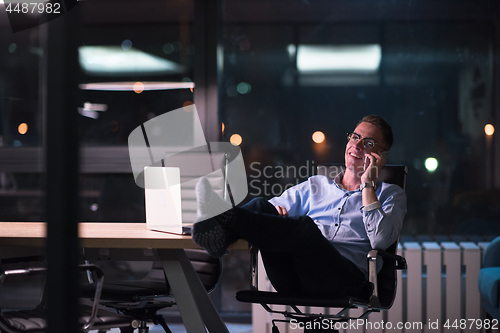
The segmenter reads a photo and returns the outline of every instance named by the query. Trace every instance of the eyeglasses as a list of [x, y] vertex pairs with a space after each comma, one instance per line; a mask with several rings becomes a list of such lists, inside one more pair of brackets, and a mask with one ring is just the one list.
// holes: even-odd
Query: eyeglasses
[[[359, 134], [352, 132], [351, 133], [347, 133], [347, 137], [348, 141], [352, 141], [357, 142], [361, 140], [365, 149], [372, 150], [377, 144], [377, 143], [374, 139], [370, 138], [362, 138]], [[384, 151], [388, 150], [386, 149], [381, 146], [380, 146]]]

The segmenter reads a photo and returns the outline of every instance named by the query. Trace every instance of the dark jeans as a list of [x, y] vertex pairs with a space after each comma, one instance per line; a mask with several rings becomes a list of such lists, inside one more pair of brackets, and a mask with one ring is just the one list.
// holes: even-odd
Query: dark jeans
[[235, 208], [236, 215], [229, 227], [235, 234], [255, 245], [260, 249], [262, 257], [269, 279], [276, 290], [282, 293], [297, 293], [314, 296], [338, 296], [345, 293], [351, 295], [361, 296], [366, 286], [364, 274], [349, 260], [343, 257], [335, 248], [322, 234], [312, 219], [307, 216], [289, 217], [280, 216], [274, 206], [262, 198], [256, 198], [244, 206]]

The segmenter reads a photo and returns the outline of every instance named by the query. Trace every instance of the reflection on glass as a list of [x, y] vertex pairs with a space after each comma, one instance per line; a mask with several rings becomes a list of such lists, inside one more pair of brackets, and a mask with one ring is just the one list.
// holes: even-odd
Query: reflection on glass
[[161, 75], [182, 73], [184, 70], [183, 66], [171, 61], [136, 49], [132, 47], [125, 49], [121, 46], [81, 46], [79, 49], [80, 65], [85, 72], [89, 75], [112, 76], [121, 76], [137, 74]]
[[300, 74], [343, 72], [357, 72], [372, 73], [377, 71], [380, 65], [382, 53], [381, 46], [377, 44], [371, 45], [299, 45], [297, 53], [297, 68]]

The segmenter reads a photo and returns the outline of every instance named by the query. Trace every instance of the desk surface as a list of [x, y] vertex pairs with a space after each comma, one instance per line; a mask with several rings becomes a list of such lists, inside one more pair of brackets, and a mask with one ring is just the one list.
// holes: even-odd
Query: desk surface
[[[116, 223], [87, 222], [83, 223], [79, 223], [79, 232], [80, 246], [90, 248], [145, 248], [168, 249], [195, 249], [199, 248], [196, 244], [192, 242], [191, 236], [184, 236], [155, 231], [150, 230], [146, 228], [146, 223]], [[0, 222], [0, 246], [45, 247], [46, 227], [46, 223], [42, 222]], [[248, 249], [248, 242], [240, 240], [229, 247], [232, 249]]]

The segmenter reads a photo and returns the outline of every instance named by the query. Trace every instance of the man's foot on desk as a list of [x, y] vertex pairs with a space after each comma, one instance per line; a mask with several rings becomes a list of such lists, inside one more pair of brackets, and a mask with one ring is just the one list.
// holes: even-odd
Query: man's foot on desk
[[218, 258], [222, 256], [227, 253], [227, 248], [231, 243], [228, 236], [226, 231], [218, 222], [215, 218], [211, 218], [194, 224], [191, 232], [192, 236], [192, 240], [198, 245], [207, 251], [210, 256]]
[[207, 251], [213, 257], [220, 257], [227, 253], [227, 247], [240, 238], [233, 234], [229, 229], [229, 225], [232, 221], [234, 216], [234, 211], [229, 203], [220, 198], [213, 190], [210, 184], [206, 178], [202, 177], [196, 186], [197, 208], [197, 222], [194, 224], [191, 232], [193, 241]]
[[221, 198], [213, 189], [209, 181], [206, 177], [201, 177], [196, 185], [195, 190], [197, 203], [196, 222], [215, 217], [232, 209], [232, 205], [228, 202]]

